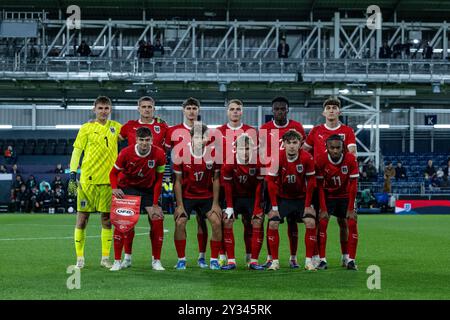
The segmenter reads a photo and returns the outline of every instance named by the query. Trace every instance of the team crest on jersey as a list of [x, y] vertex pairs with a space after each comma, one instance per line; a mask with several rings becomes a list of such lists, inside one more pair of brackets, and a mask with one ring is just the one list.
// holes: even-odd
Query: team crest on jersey
[[87, 205], [87, 201], [85, 200], [81, 200], [80, 203], [80, 205], [83, 210], [84, 207], [85, 209]]
[[303, 171], [303, 165], [302, 164], [298, 164], [296, 167], [298, 173], [302, 173]]
[[206, 163], [206, 168], [209, 170], [211, 170], [213, 166], [213, 163]]
[[154, 131], [159, 134], [160, 132], [160, 126], [154, 126]]
[[154, 168], [155, 164], [155, 160], [148, 160], [148, 167], [150, 168]]
[[341, 171], [343, 174], [347, 174], [348, 172], [348, 167], [347, 166], [343, 166], [341, 167]]
[[254, 176], [256, 173], [256, 168], [250, 168], [249, 170], [249, 174], [250, 176]]
[[337, 134], [342, 138], [343, 141], [345, 141], [345, 135], [346, 134], [342, 133]]
[[110, 130], [113, 135], [114, 133], [115, 135], [116, 131], [114, 127], [110, 127]]

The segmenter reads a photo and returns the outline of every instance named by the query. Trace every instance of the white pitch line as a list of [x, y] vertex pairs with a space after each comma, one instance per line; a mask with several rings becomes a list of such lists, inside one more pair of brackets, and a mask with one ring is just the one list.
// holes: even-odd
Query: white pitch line
[[[56, 240], [73, 239], [73, 236], [69, 237], [52, 237], [34, 238], [0, 238], [0, 241], [18, 241], [37, 240]], [[136, 233], [135, 235], [137, 236], [144, 235], [148, 235], [148, 233]], [[96, 236], [85, 236], [88, 238], [99, 238], [102, 236]]]

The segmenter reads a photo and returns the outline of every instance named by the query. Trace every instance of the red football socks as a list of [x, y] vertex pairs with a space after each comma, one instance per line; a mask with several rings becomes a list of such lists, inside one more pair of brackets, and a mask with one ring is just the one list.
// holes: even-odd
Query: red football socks
[[232, 228], [224, 228], [223, 231], [223, 242], [225, 245], [225, 250], [228, 259], [235, 259], [235, 242], [233, 230]]
[[349, 258], [351, 259], [355, 259], [358, 240], [357, 221], [353, 219], [348, 219], [349, 238], [348, 239], [348, 250]]
[[321, 219], [319, 222], [319, 239], [320, 237], [319, 246], [319, 252], [320, 258], [326, 258], [326, 251], [327, 233], [328, 219]]
[[279, 234], [278, 229], [272, 229], [268, 228], [267, 234], [267, 238], [271, 254], [272, 258], [272, 259], [276, 260], [278, 259], [279, 241]]
[[306, 228], [305, 235], [305, 244], [306, 254], [306, 258], [312, 258], [314, 251], [315, 243], [317, 242], [316, 229], [317, 228]]
[[257, 260], [259, 256], [262, 247], [264, 236], [264, 232], [262, 228], [253, 228], [252, 233], [252, 240], [251, 259]]
[[160, 260], [162, 246], [163, 244], [164, 233], [163, 224], [163, 220], [159, 219], [157, 220], [151, 220], [151, 231], [152, 229], [151, 236], [152, 254], [155, 260]]
[[114, 252], [115, 260], [121, 260], [123, 246], [124, 242], [123, 233], [122, 233], [116, 228], [114, 228], [114, 232], [113, 236], [114, 240]]

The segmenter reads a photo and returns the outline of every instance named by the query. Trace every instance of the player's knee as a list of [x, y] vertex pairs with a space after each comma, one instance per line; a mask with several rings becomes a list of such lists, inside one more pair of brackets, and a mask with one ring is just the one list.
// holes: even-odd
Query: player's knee
[[305, 227], [308, 228], [315, 228], [316, 224], [315, 225], [315, 220], [311, 218], [305, 218], [304, 221]]
[[223, 224], [224, 226], [224, 228], [228, 229], [232, 229], [233, 225], [233, 220], [231, 219], [226, 219]]
[[177, 229], [181, 229], [185, 228], [187, 220], [187, 219], [183, 217], [179, 217], [179, 218], [175, 220], [175, 224]]
[[279, 225], [279, 221], [277, 221], [269, 220], [269, 229], [278, 229]]
[[252, 227], [257, 228], [261, 228], [263, 224], [263, 220], [261, 219], [253, 219], [252, 222]]

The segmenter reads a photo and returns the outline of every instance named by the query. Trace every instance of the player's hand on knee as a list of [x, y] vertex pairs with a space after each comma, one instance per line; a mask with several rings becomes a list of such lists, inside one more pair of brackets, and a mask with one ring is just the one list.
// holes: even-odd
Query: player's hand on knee
[[355, 209], [351, 210], [347, 210], [346, 216], [348, 220], [349, 219], [357, 220], [357, 214]]
[[329, 219], [329, 216], [328, 211], [324, 210], [320, 210], [319, 213], [319, 219]]
[[227, 209], [223, 210], [223, 213], [222, 214], [223, 220], [234, 220], [234, 209], [232, 208], [226, 208]]
[[116, 198], [121, 199], [122, 199], [125, 194], [124, 193], [121, 189], [114, 189], [113, 188], [112, 193]]
[[149, 215], [150, 213], [150, 217], [152, 220], [156, 220], [160, 219], [162, 220], [164, 219], [164, 215], [162, 209], [159, 205], [153, 205], [150, 209]]
[[310, 206], [309, 207], [305, 207], [304, 209], [304, 213], [305, 215], [307, 214], [311, 216], [316, 216], [316, 212], [314, 208]]
[[268, 214], [268, 218], [271, 219], [276, 217], [281, 218], [280, 215], [279, 211], [277, 210], [273, 210], [272, 208]]
[[263, 214], [263, 210], [261, 208], [257, 208], [253, 213], [252, 218], [252, 220], [256, 220], [255, 219], [259, 220], [263, 220], [264, 216]]
[[213, 213], [214, 213], [220, 217], [222, 215], [222, 211], [221, 207], [217, 204], [213, 204], [210, 212]]
[[176, 207], [176, 208], [174, 212], [174, 220], [177, 220], [180, 216], [184, 214], [184, 215], [188, 216], [187, 215], [185, 211], [184, 207], [180, 206]]

